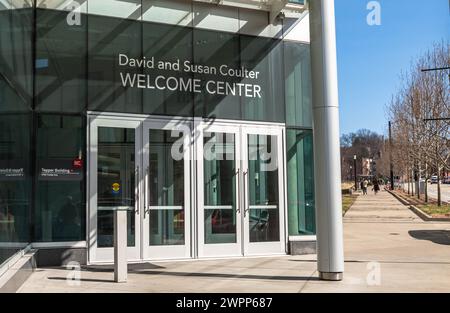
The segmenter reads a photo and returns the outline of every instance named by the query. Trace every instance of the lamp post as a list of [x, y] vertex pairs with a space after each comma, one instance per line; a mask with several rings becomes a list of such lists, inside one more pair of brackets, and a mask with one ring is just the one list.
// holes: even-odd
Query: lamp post
[[355, 186], [355, 191], [359, 190], [358, 189], [357, 182], [356, 164], [357, 157], [355, 154], [353, 157], [354, 163], [354, 167], [353, 165], [354, 170], [354, 174]]
[[391, 126], [391, 122], [390, 120], [388, 124], [389, 128], [389, 149], [390, 175], [391, 190], [394, 190], [395, 187], [394, 182], [393, 163], [392, 160], [392, 133]]

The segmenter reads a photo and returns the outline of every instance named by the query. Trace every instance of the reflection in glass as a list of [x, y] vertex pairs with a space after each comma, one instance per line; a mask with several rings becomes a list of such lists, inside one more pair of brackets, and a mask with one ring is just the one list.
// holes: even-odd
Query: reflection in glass
[[172, 136], [172, 131], [168, 130], [155, 130], [151, 129], [149, 135], [149, 167], [148, 171], [150, 216], [150, 245], [183, 245], [185, 241], [185, 227], [184, 178], [184, 159], [172, 154], [172, 148], [174, 144], [178, 144], [180, 139], [178, 136]]
[[119, 0], [107, 0], [97, 1], [88, 1], [88, 13], [94, 15], [102, 15], [121, 18], [122, 19], [139, 19], [141, 15], [141, 0], [125, 0], [127, 1]]
[[[85, 206], [83, 176], [84, 171], [82, 163], [74, 167], [74, 161], [84, 162], [82, 153], [85, 143], [85, 135], [81, 116], [47, 115], [42, 114], [38, 116], [37, 143], [37, 171], [35, 213], [34, 219], [35, 227], [34, 232], [36, 241], [50, 242], [55, 241], [74, 241], [85, 240]], [[66, 169], [71, 171], [71, 175], [60, 174], [56, 175], [46, 173], [54, 169]]]
[[249, 220], [250, 242], [261, 242], [280, 241], [279, 214], [279, 197], [278, 172], [277, 137], [266, 135], [256, 135], [250, 134], [248, 137], [248, 159], [248, 175], [247, 179], [249, 195]]
[[[153, 23], [142, 23], [143, 41], [143, 55], [147, 57], [151, 56], [158, 60], [175, 63], [181, 60], [180, 62], [188, 61], [192, 62], [192, 43], [193, 29], [186, 27], [176, 27], [172, 25], [165, 25]], [[156, 89], [143, 89], [143, 112], [146, 114], [157, 114], [193, 117], [193, 93], [184, 91], [154, 88]], [[170, 71], [164, 70], [143, 68], [143, 73], [154, 78], [160, 75], [164, 76], [175, 75]], [[183, 71], [176, 73], [176, 77], [182, 78], [186, 81], [193, 78], [193, 74]]]
[[309, 44], [304, 44], [296, 42], [284, 41], [284, 68], [286, 118], [286, 125], [291, 126], [312, 127], [312, 98], [310, 53]]
[[5, 114], [0, 116], [0, 264], [20, 249], [25, 247], [29, 239], [29, 200], [30, 194], [29, 190], [30, 186], [29, 163], [25, 157], [29, 155], [30, 131], [30, 118], [28, 114]]
[[278, 39], [240, 35], [241, 61], [241, 65], [246, 68], [259, 73], [258, 79], [246, 78], [241, 81], [247, 84], [258, 84], [261, 88], [261, 97], [242, 97], [242, 111], [244, 120], [255, 120], [279, 122], [285, 123], [284, 89], [283, 72], [283, 56], [282, 41]]
[[51, 10], [36, 9], [36, 106], [39, 111], [74, 112], [80, 112], [84, 109], [86, 89], [86, 51], [87, 47], [86, 40], [86, 15], [80, 15], [80, 25], [73, 26], [67, 23], [67, 12]]
[[[122, 78], [128, 73], [131, 75], [142, 73], [142, 68], [136, 67], [125, 67], [119, 65], [119, 54], [126, 55], [131, 58], [138, 58], [142, 53], [142, 41], [141, 34], [142, 26], [139, 22], [102, 16], [90, 15], [88, 17], [88, 110], [135, 113], [142, 113], [142, 89], [138, 88], [124, 88]], [[100, 1], [90, 1], [89, 3], [96, 2]], [[119, 1], [124, 3], [127, 1]]]
[[236, 197], [235, 193], [236, 187], [236, 174], [235, 141], [234, 134], [214, 133], [204, 132], [204, 199], [205, 237], [204, 239], [206, 244], [229, 243], [236, 243]]
[[[231, 68], [238, 69], [240, 65], [239, 48], [239, 35], [235, 34], [205, 30], [196, 28], [194, 31], [194, 63], [212, 66], [218, 68], [224, 64]], [[195, 112], [196, 116], [233, 119], [241, 119], [240, 97], [234, 96], [227, 96], [204, 92], [195, 94]], [[201, 90], [205, 90], [205, 85], [208, 80], [218, 80], [217, 75], [194, 73], [195, 79], [201, 79], [203, 85]], [[220, 80], [230, 83], [237, 83], [242, 82], [240, 78], [226, 76], [220, 76]]]
[[127, 230], [128, 246], [135, 246], [135, 140], [135, 129], [103, 127], [98, 127], [98, 167], [97, 171], [98, 179], [97, 191], [98, 203], [97, 202], [98, 211], [97, 215], [98, 247], [112, 247], [114, 230], [113, 227], [113, 213], [112, 209], [120, 207], [128, 209]]
[[303, 130], [289, 129], [286, 131], [287, 161], [287, 186], [289, 235], [308, 235], [315, 234], [314, 188], [313, 155], [313, 137], [312, 130]]
[[26, 246], [30, 239], [29, 227], [30, 223], [30, 203], [31, 191], [30, 158], [31, 110], [33, 91], [33, 51], [32, 47], [33, 29], [33, 9], [24, 0], [20, 1], [0, 1], [0, 154], [0, 265], [18, 251]]

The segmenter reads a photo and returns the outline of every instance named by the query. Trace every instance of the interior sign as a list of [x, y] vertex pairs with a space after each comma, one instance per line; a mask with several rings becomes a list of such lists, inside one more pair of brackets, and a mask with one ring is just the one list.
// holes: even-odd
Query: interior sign
[[250, 98], [262, 98], [262, 90], [260, 85], [253, 82], [259, 78], [260, 72], [247, 69], [245, 67], [237, 68], [230, 67], [225, 64], [218, 66], [211, 66], [195, 64], [188, 60], [182, 62], [180, 59], [173, 62], [157, 60], [154, 57], [138, 59], [131, 58], [124, 54], [119, 54], [118, 63], [119, 67], [126, 67], [130, 69], [146, 69], [178, 73], [216, 76], [217, 78], [204, 81], [202, 79], [189, 77], [182, 77], [174, 74], [166, 75], [160, 75], [120, 72], [121, 83], [123, 87], [127, 87], [145, 89], [164, 90], [197, 93], [206, 92], [211, 95], [228, 96], [234, 96]]
[[0, 160], [0, 181], [24, 179], [25, 177], [25, 169], [24, 162], [19, 160]]
[[20, 168], [0, 168], [0, 177], [12, 177], [10, 178], [17, 177], [24, 177], [24, 168], [22, 167]]
[[83, 172], [81, 167], [77, 166], [74, 163], [72, 159], [56, 159], [54, 160], [49, 159], [45, 160], [39, 160], [38, 163], [39, 174], [38, 175], [39, 180], [52, 181], [80, 181], [83, 177]]

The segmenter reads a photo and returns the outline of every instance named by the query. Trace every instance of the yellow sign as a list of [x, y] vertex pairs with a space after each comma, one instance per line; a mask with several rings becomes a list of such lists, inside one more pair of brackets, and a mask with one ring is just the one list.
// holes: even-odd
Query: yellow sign
[[113, 183], [112, 186], [112, 191], [114, 194], [118, 194], [120, 191], [120, 184], [118, 183]]

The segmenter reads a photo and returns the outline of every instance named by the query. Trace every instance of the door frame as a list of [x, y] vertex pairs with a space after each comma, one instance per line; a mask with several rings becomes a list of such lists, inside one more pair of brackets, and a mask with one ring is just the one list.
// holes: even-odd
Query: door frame
[[244, 215], [243, 224], [243, 242], [244, 256], [263, 255], [269, 254], [273, 255], [286, 253], [286, 236], [285, 227], [287, 223], [286, 216], [286, 204], [285, 193], [286, 187], [285, 183], [284, 158], [284, 145], [283, 128], [265, 125], [254, 125], [252, 126], [246, 126], [242, 127], [242, 172], [248, 174], [249, 168], [249, 162], [248, 157], [249, 153], [248, 138], [249, 135], [259, 135], [276, 136], [277, 140], [276, 150], [278, 173], [278, 191], [279, 235], [279, 242], [250, 242], [249, 233], [250, 219], [249, 188], [248, 175], [243, 175], [244, 184], [243, 185], [243, 211]]
[[[136, 158], [135, 165], [139, 164], [139, 180], [136, 179], [138, 189], [137, 214], [139, 214], [136, 220], [136, 240], [134, 249], [136, 250], [129, 254], [128, 263], [136, 263], [151, 260], [156, 260], [175, 258], [179, 259], [194, 258], [194, 251], [195, 241], [192, 241], [195, 232], [193, 226], [193, 197], [189, 197], [189, 201], [185, 204], [189, 211], [185, 211], [185, 218], [189, 219], [190, 223], [185, 233], [185, 242], [188, 247], [185, 250], [184, 256], [173, 255], [173, 252], [168, 251], [168, 257], [146, 258], [146, 253], [144, 250], [144, 233], [143, 229], [145, 221], [143, 217], [144, 209], [145, 186], [144, 171], [144, 144], [143, 132], [147, 125], [191, 125], [191, 136], [188, 137], [192, 139], [193, 119], [188, 117], [183, 117], [173, 116], [169, 117], [138, 114], [103, 112], [87, 111], [87, 154], [86, 159], [88, 164], [86, 174], [86, 204], [87, 212], [86, 216], [88, 253], [87, 264], [94, 264], [111, 263], [113, 259], [113, 248], [105, 248], [105, 252], [98, 254], [96, 243], [97, 235], [97, 145], [98, 141], [97, 136], [99, 126], [123, 128], [136, 128], [136, 144], [135, 149], [140, 151], [135, 152]], [[188, 173], [185, 178], [185, 182], [189, 182], [188, 186], [194, 186], [192, 163], [192, 144], [188, 146], [189, 159], [186, 160], [188, 168], [184, 168]], [[195, 189], [191, 189], [188, 193], [194, 194]]]
[[[197, 201], [196, 205], [197, 219], [197, 231], [198, 237], [197, 241], [198, 253], [198, 258], [211, 257], [231, 257], [242, 256], [242, 224], [241, 219], [242, 197], [240, 196], [242, 183], [240, 172], [241, 172], [241, 162], [240, 158], [241, 152], [241, 129], [239, 125], [223, 122], [215, 122], [210, 124], [199, 122], [196, 126], [197, 141], [194, 143], [197, 155], [197, 170], [196, 174], [197, 180]], [[205, 209], [204, 200], [204, 136], [205, 131], [208, 132], [228, 134], [234, 134], [235, 138], [235, 163], [237, 179], [235, 186], [236, 216], [236, 243], [227, 243], [205, 244], [205, 234], [204, 211]]]
[[[195, 147], [196, 157], [196, 174], [197, 180], [196, 185], [197, 191], [196, 195], [197, 199], [196, 204], [196, 221], [197, 225], [196, 232], [198, 237], [196, 241], [198, 258], [232, 257], [235, 256], [241, 257], [250, 256], [284, 255], [287, 253], [288, 233], [287, 209], [286, 166], [285, 158], [286, 154], [285, 139], [285, 124], [279, 123], [269, 123], [253, 121], [227, 120], [212, 120], [196, 118], [194, 127], [196, 135]], [[238, 160], [236, 166], [239, 171], [237, 189], [241, 188], [244, 192], [237, 190], [237, 218], [239, 218], [237, 229], [237, 236], [239, 251], [232, 247], [235, 244], [210, 244], [211, 247], [205, 247], [204, 240], [204, 214], [203, 210], [204, 206], [203, 175], [203, 133], [206, 129], [211, 132], [235, 133], [236, 153]], [[248, 161], [245, 155], [248, 151], [247, 140], [248, 134], [270, 135], [274, 135], [278, 137], [277, 148], [277, 152], [279, 172], [278, 176], [279, 196], [279, 233], [280, 242], [270, 242], [252, 243], [249, 241], [248, 226], [248, 215], [242, 218], [245, 208], [245, 203], [249, 203], [248, 196], [248, 190], [245, 190], [243, 172], [248, 169]]]
[[[185, 259], [191, 257], [191, 214], [192, 210], [191, 199], [191, 180], [192, 176], [191, 165], [191, 147], [192, 121], [182, 120], [184, 121], [167, 119], [166, 120], [158, 119], [148, 118], [143, 121], [143, 147], [142, 161], [143, 179], [143, 198], [142, 239], [142, 260], [149, 260]], [[184, 152], [183, 150], [184, 173], [184, 245], [168, 245], [150, 246], [149, 242], [150, 238], [149, 225], [149, 210], [151, 210], [149, 205], [148, 182], [148, 173], [150, 152], [152, 148], [149, 142], [149, 132], [151, 129], [160, 130], [175, 130], [184, 133], [183, 142]]]
[[[260, 130], [269, 129], [278, 129], [281, 133], [281, 141], [282, 153], [279, 162], [282, 166], [279, 177], [281, 193], [280, 206], [280, 243], [276, 253], [254, 250], [244, 254], [244, 250], [238, 257], [256, 255], [274, 255], [287, 253], [288, 233], [287, 209], [286, 166], [285, 158], [286, 154], [285, 137], [286, 127], [285, 123], [271, 123], [254, 121], [232, 120], [225, 120], [219, 119], [212, 121], [210, 119], [173, 116], [168, 117], [139, 114], [87, 111], [87, 144], [86, 199], [87, 215], [86, 213], [87, 236], [86, 241], [88, 245], [88, 264], [103, 263], [111, 263], [112, 257], [107, 260], [98, 259], [96, 251], [96, 230], [97, 224], [96, 215], [91, 208], [96, 207], [97, 195], [92, 195], [91, 186], [97, 186], [97, 172], [90, 170], [96, 168], [97, 162], [97, 151], [93, 152], [93, 142], [97, 142], [97, 138], [92, 137], [92, 127], [98, 127], [104, 121], [109, 125], [116, 125], [126, 121], [133, 125], [141, 124], [136, 130], [136, 136], [139, 136], [139, 146], [143, 141], [144, 122], [162, 123], [173, 122], [192, 123], [191, 134], [189, 166], [184, 170], [189, 170], [190, 198], [188, 203], [190, 212], [185, 211], [185, 216], [189, 215], [190, 227], [185, 234], [185, 239], [189, 238], [189, 248], [185, 250], [190, 252], [181, 259], [192, 258], [214, 258], [221, 257], [220, 253], [213, 255], [207, 255], [200, 253], [199, 216], [199, 206], [200, 200], [198, 190], [202, 189], [199, 180], [203, 181], [203, 176], [199, 177], [200, 164], [203, 165], [203, 155], [199, 153], [199, 138], [203, 139], [200, 130], [203, 123], [215, 126], [246, 128], [252, 128]], [[130, 258], [129, 263], [141, 262], [149, 259], [144, 258], [143, 231], [144, 219], [140, 217], [143, 213], [144, 207], [142, 199], [144, 199], [144, 179], [139, 179], [139, 215], [138, 219], [139, 237], [136, 230], [136, 246], [139, 251], [137, 258]], [[137, 154], [139, 158], [140, 177], [143, 177], [144, 168], [143, 163], [144, 155]], [[240, 198], [236, 205], [243, 207]], [[203, 140], [201, 140], [202, 150], [203, 152]], [[157, 259], [171, 259], [165, 257]], [[178, 260], [180, 257], [173, 256]], [[242, 181], [238, 184], [242, 186]]]
[[[139, 144], [142, 140], [141, 129], [141, 124], [138, 120], [119, 118], [113, 118], [93, 116], [88, 116], [88, 143], [87, 152], [88, 168], [87, 183], [88, 225], [87, 240], [89, 248], [88, 251], [88, 259], [89, 263], [103, 263], [113, 261], [114, 252], [114, 248], [97, 248], [97, 214], [98, 210], [97, 205], [97, 192], [98, 182], [97, 178], [98, 162], [98, 127], [125, 128], [135, 129], [135, 169], [141, 169], [140, 159], [142, 159]], [[140, 220], [142, 195], [141, 197], [140, 179], [135, 178], [135, 236], [135, 246], [126, 248], [129, 261], [133, 262], [141, 260], [141, 224]]]

